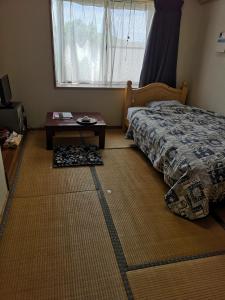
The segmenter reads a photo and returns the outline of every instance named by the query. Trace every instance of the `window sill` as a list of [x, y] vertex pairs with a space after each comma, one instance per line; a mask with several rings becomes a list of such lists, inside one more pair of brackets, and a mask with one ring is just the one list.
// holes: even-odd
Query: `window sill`
[[[56, 88], [63, 89], [97, 89], [118, 89], [120, 90], [126, 88], [126, 84], [125, 83], [121, 84], [117, 84], [108, 86], [95, 84], [84, 84], [60, 83], [56, 83], [55, 86]], [[136, 84], [131, 85], [135, 88], [136, 87], [138, 87], [138, 85]]]

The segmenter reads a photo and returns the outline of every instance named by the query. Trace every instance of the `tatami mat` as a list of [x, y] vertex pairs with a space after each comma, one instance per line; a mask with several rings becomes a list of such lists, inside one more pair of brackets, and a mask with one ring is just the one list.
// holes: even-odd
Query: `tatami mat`
[[52, 151], [50, 151], [40, 157], [36, 159], [23, 157], [19, 178], [17, 182], [15, 196], [18, 197], [36, 196], [47, 195], [80, 191], [93, 190], [95, 189], [91, 175], [90, 169], [85, 167], [69, 168], [52, 168]]
[[20, 175], [17, 182], [15, 196], [19, 197], [40, 196], [80, 191], [95, 190], [91, 174], [90, 169], [85, 167], [69, 168], [53, 168], [53, 151], [45, 149], [45, 138], [44, 131], [38, 130], [29, 132], [25, 144], [24, 153], [20, 169]]
[[161, 177], [157, 175], [155, 170], [145, 160], [140, 154], [131, 149], [114, 150], [108, 150], [104, 156], [105, 166], [97, 169], [114, 222], [128, 263], [128, 265], [135, 265], [185, 256], [197, 255], [199, 254], [221, 250], [225, 250], [225, 232], [221, 226], [214, 220], [210, 217], [194, 222], [189, 221], [175, 215], [167, 209], [164, 199], [164, 194], [166, 190]]
[[[71, 131], [73, 132], [56, 132], [56, 135], [54, 141], [56, 143], [60, 143], [75, 144], [81, 141], [86, 143], [99, 145], [99, 137], [95, 136], [94, 132], [90, 131], [85, 131], [75, 132]], [[132, 140], [128, 139], [125, 138], [125, 133], [120, 129], [106, 129], [105, 138], [105, 149], [127, 148], [133, 146], [134, 146], [134, 144]], [[78, 138], [80, 135], [81, 139]]]
[[213, 300], [211, 299], [221, 300], [225, 299], [224, 277], [225, 271], [225, 256], [217, 256], [208, 258], [184, 262], [140, 270], [128, 272], [128, 277], [135, 299], [164, 300]]
[[83, 192], [81, 193], [29, 198], [14, 198], [7, 225], [0, 244], [0, 299], [33, 299], [114, 299], [127, 299], [110, 240], [96, 192]]
[[[29, 131], [26, 141], [26, 146], [24, 152], [23, 159], [20, 172], [20, 176], [17, 184], [16, 195], [17, 197], [26, 196], [33, 196], [48, 195], [56, 193], [73, 192], [78, 191], [93, 190], [95, 189], [89, 168], [85, 167], [56, 169], [52, 167], [53, 155], [53, 151], [49, 150], [46, 150], [45, 139], [45, 131], [42, 130]], [[127, 146], [131, 142], [124, 138], [124, 135], [121, 130], [114, 129], [116, 130], [107, 130], [106, 137], [106, 144], [113, 147], [120, 146], [120, 147]], [[55, 139], [55, 143], [79, 144], [81, 141], [79, 132], [57, 132]], [[88, 136], [93, 136], [93, 132], [85, 132], [84, 134]]]
[[[84, 141], [84, 142], [99, 145], [99, 137], [95, 136], [93, 132], [89, 131], [60, 131], [56, 132], [53, 140], [55, 144], [79, 144]], [[25, 150], [25, 154], [30, 157], [39, 156], [48, 151], [46, 149], [45, 130], [32, 130], [28, 132], [27, 146], [28, 146]], [[126, 148], [134, 145], [133, 141], [125, 138], [124, 132], [120, 129], [106, 129], [105, 148]]]
[[[126, 148], [134, 145], [134, 143], [132, 140], [128, 139], [125, 138], [125, 133], [123, 133], [121, 129], [106, 129], [105, 146], [106, 150], [107, 149]], [[86, 132], [84, 131], [80, 133], [85, 142], [98, 145], [98, 137], [94, 136], [93, 132]]]
[[45, 131], [43, 130], [31, 130], [33, 131], [28, 131], [25, 142], [24, 153], [23, 157], [30, 158], [40, 159], [42, 156], [43, 155], [49, 154], [49, 157], [51, 157], [51, 151], [46, 150]]
[[[24, 157], [28, 158], [41, 158], [44, 154], [44, 156], [49, 155], [49, 157], [52, 157], [52, 151], [46, 149], [46, 135], [45, 130], [31, 130], [27, 132], [26, 145], [24, 152]], [[56, 144], [80, 144], [81, 140], [80, 137], [80, 133], [77, 131], [69, 131], [63, 132], [65, 131], [61, 132], [56, 132], [56, 133], [53, 139], [55, 145]]]
[[[97, 299], [118, 300], [127, 299], [127, 293], [137, 299], [167, 299], [171, 300], [208, 299], [225, 299], [223, 280], [225, 273], [225, 255], [201, 259], [196, 257], [225, 250], [225, 230], [211, 217], [192, 222], [172, 214], [166, 207], [164, 196], [168, 189], [163, 180], [163, 176], [155, 170], [141, 152], [133, 147], [129, 147], [130, 141], [124, 139], [123, 133], [119, 130], [106, 133], [106, 149], [101, 151], [105, 165], [94, 168], [85, 167], [52, 169], [53, 152], [45, 150], [45, 130], [29, 132], [19, 173], [15, 193], [0, 242], [0, 299], [38, 300], [47, 299]], [[58, 133], [55, 139], [70, 142], [70, 133]], [[80, 142], [79, 135], [72, 133], [73, 142]], [[225, 214], [223, 208], [218, 215], [225, 221]], [[96, 193], [100, 183], [104, 196], [101, 190]], [[93, 133], [87, 133], [93, 140]], [[185, 259], [196, 258], [185, 262]], [[158, 264], [163, 266], [149, 267]]]
[[154, 170], [147, 161], [140, 151], [134, 148], [128, 148], [126, 149], [105, 150], [102, 155], [104, 162], [104, 166], [96, 167], [98, 175], [100, 179], [102, 186], [105, 190], [113, 189], [114, 190], [123, 190], [123, 187], [125, 187], [129, 190], [140, 190], [147, 189], [151, 190], [157, 188], [157, 186], [161, 196], [168, 188], [164, 183], [161, 174]]

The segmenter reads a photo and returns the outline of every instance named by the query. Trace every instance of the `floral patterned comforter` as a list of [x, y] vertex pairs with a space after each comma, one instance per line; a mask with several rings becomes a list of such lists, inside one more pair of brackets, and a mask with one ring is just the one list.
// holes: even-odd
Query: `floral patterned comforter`
[[194, 107], [187, 106], [179, 104], [169, 104], [160, 103], [150, 108], [142, 108], [132, 111], [130, 118], [130, 125], [127, 133], [128, 137], [132, 137], [138, 146], [148, 157], [155, 168], [164, 174], [164, 181], [169, 185], [170, 189], [165, 196], [165, 200], [171, 211], [184, 217], [191, 219], [197, 219], [208, 215], [209, 211], [209, 202], [216, 202], [225, 199], [225, 116], [219, 114]]

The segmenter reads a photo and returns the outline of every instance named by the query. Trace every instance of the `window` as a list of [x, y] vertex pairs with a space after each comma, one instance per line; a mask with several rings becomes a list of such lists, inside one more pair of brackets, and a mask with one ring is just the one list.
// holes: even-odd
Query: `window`
[[138, 83], [143, 60], [144, 50], [154, 11], [153, 1], [145, 0], [72, 0], [52, 0], [52, 13], [53, 35], [55, 66], [56, 86], [112, 86], [123, 86], [127, 80], [132, 80], [134, 84]]

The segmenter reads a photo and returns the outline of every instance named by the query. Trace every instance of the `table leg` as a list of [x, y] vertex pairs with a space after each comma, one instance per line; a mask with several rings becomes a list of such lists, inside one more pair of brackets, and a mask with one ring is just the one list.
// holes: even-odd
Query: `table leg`
[[46, 128], [46, 146], [47, 150], [52, 150], [53, 148], [53, 142], [54, 130], [53, 130], [50, 128]]
[[105, 128], [102, 128], [99, 133], [99, 145], [100, 149], [104, 149], [105, 147]]

